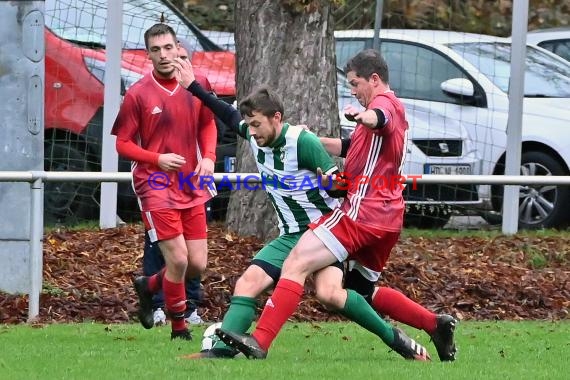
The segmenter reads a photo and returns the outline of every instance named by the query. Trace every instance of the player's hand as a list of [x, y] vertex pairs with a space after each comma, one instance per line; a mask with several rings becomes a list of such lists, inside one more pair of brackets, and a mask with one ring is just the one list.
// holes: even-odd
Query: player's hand
[[173, 64], [175, 71], [175, 76], [180, 85], [187, 89], [195, 79], [195, 77], [191, 63], [188, 59], [175, 58]]
[[328, 189], [331, 184], [333, 179], [332, 176], [328, 175], [323, 175], [322, 169], [319, 166], [317, 169], [317, 174], [318, 182], [323, 189]]
[[158, 165], [162, 170], [167, 171], [174, 171], [180, 169], [180, 167], [186, 163], [186, 161], [184, 157], [174, 153], [169, 153], [165, 154], [159, 154]]
[[345, 106], [343, 110], [344, 115], [346, 119], [352, 122], [357, 122], [356, 117], [361, 111], [362, 110], [350, 104], [346, 106]]
[[343, 111], [347, 120], [356, 122], [365, 126], [372, 129], [376, 128], [378, 122], [378, 118], [376, 112], [372, 110], [361, 111], [353, 105], [347, 105]]
[[367, 110], [365, 111], [360, 113], [356, 116], [355, 117], [359, 123], [369, 128], [374, 129], [377, 127], [378, 123], [378, 117], [375, 111], [373, 110]]
[[322, 169], [317, 167], [317, 172], [319, 187], [327, 192], [331, 197], [338, 198], [342, 198], [346, 197], [350, 182], [346, 174], [347, 173], [340, 173], [329, 175], [323, 175]]
[[212, 176], [214, 172], [215, 163], [209, 158], [203, 158], [202, 160], [198, 162], [198, 164], [195, 169], [196, 175], [199, 178], [203, 176]]

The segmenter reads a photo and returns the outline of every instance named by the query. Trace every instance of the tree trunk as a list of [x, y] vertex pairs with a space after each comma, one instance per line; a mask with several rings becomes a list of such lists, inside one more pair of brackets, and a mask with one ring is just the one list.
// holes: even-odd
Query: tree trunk
[[[316, 0], [298, 11], [289, 3], [298, 3], [302, 1], [236, 0], [236, 11], [237, 93], [238, 102], [259, 85], [268, 84], [280, 94], [284, 103], [284, 120], [292, 124], [306, 124], [319, 136], [339, 136], [340, 131], [337, 99], [334, 39], [333, 33], [334, 29], [330, 0]], [[227, 222], [229, 228], [241, 235], [255, 235], [265, 240], [275, 237], [278, 233], [276, 213], [267, 196], [263, 190], [252, 191], [240, 190], [232, 193], [228, 207]], [[237, 173], [258, 173], [248, 142], [242, 140], [238, 142], [237, 163]]]

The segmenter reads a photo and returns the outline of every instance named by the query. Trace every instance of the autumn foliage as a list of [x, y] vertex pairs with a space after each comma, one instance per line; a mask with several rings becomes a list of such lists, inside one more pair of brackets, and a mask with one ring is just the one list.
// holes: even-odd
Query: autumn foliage
[[[538, 237], [518, 236], [487, 239], [478, 237], [452, 238], [431, 238], [413, 237], [403, 238], [393, 253], [380, 284], [397, 288], [433, 311], [451, 313], [464, 320], [567, 319], [570, 305], [570, 276], [569, 237]], [[128, 225], [123, 227], [99, 231], [63, 231], [49, 233], [44, 240], [44, 289], [41, 298], [40, 322], [76, 322], [90, 320], [107, 323], [135, 321], [137, 302], [131, 283], [133, 277], [141, 272], [143, 230], [141, 225]], [[203, 280], [205, 299], [200, 308], [200, 313], [206, 321], [219, 321], [227, 308], [234, 284], [254, 253], [262, 247], [262, 243], [254, 237], [239, 237], [216, 225], [210, 227], [209, 250], [209, 266]], [[0, 323], [18, 323], [27, 321], [27, 296], [0, 294]], [[308, 282], [306, 295], [294, 318], [306, 321], [341, 320], [340, 316], [326, 312], [312, 297], [311, 284]]]
[[[511, 35], [511, 28], [513, 0], [507, 0], [397, 0], [383, 0], [382, 28], [400, 28], [450, 30], [504, 36]], [[211, 30], [235, 31], [234, 10], [236, 0], [172, 0], [200, 29]], [[296, 4], [298, 8], [307, 8], [307, 4], [329, 1], [335, 5], [335, 30], [374, 28], [376, 0], [282, 0], [289, 7]], [[570, 2], [563, 0], [530, 0], [529, 5], [529, 30], [570, 25]]]

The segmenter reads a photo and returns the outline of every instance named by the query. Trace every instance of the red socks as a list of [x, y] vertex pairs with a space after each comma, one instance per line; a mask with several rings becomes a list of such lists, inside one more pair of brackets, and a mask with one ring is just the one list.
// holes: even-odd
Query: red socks
[[424, 330], [429, 334], [433, 332], [436, 328], [437, 323], [435, 314], [425, 308], [407, 297], [398, 291], [387, 287], [380, 287], [372, 301], [372, 305], [376, 311], [397, 321], [416, 328]]
[[287, 320], [295, 311], [300, 301], [304, 289], [303, 285], [293, 281], [281, 278], [278, 282], [272, 295], [267, 301], [255, 330], [253, 336], [259, 344], [261, 348], [267, 351], [281, 329]]
[[148, 278], [148, 286], [149, 290], [153, 293], [157, 293], [158, 291], [162, 289], [163, 283], [163, 279], [166, 269], [167, 268], [163, 268], [162, 270], [153, 275], [149, 277]]
[[186, 322], [184, 319], [184, 313], [186, 309], [186, 299], [185, 286], [184, 282], [178, 283], [173, 283], [166, 279], [164, 275], [162, 285], [165, 301], [165, 306], [171, 317], [172, 329], [174, 331], [178, 331], [186, 329]]

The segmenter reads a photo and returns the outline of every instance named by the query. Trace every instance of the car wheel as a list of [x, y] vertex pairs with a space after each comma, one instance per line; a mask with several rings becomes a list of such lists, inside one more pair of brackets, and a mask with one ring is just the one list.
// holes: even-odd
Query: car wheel
[[435, 229], [444, 227], [448, 222], [451, 216], [451, 211], [449, 207], [444, 205], [411, 205], [407, 211], [404, 218], [404, 225], [406, 228]]
[[[567, 214], [565, 207], [570, 199], [570, 189], [568, 186], [546, 185], [523, 185], [520, 187], [519, 204], [519, 228], [524, 229], [556, 228], [564, 226], [567, 222]], [[557, 175], [568, 175], [567, 171], [560, 162], [548, 154], [540, 151], [523, 152], [521, 159], [521, 175], [534, 176]], [[497, 211], [502, 210], [504, 186], [500, 185], [493, 185], [491, 189], [493, 209]]]
[[[83, 183], [75, 182], [46, 182], [44, 188], [44, 218], [47, 223], [70, 223], [92, 218], [96, 217], [96, 212], [98, 208], [97, 197], [99, 186], [97, 183]], [[44, 147], [45, 156], [44, 165], [44, 170], [49, 171], [92, 171], [86, 159], [86, 153], [67, 143], [60, 141], [46, 141]]]

